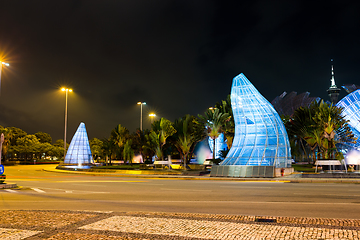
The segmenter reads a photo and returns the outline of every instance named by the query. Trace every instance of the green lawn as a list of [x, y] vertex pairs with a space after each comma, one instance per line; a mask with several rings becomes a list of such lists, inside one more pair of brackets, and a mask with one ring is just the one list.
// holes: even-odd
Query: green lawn
[[104, 169], [121, 170], [134, 170], [139, 169], [139, 165], [137, 164], [135, 165], [117, 165], [103, 166], [99, 166], [95, 168], [97, 169]]
[[314, 173], [315, 171], [314, 165], [312, 164], [292, 164], [292, 168], [293, 167], [295, 172], [305, 172]]

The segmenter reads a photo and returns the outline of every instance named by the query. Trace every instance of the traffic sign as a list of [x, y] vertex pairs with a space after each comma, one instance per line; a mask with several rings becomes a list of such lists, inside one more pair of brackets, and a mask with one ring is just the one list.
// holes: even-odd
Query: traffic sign
[[4, 173], [4, 166], [0, 164], [0, 175]]

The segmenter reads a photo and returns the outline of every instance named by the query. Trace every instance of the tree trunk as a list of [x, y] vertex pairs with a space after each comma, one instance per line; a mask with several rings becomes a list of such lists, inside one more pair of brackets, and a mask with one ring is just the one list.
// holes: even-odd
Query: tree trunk
[[[303, 143], [303, 141], [304, 140], [300, 139], [300, 143], [302, 147], [304, 153], [303, 157], [305, 155], [307, 159], [308, 159], [308, 154]], [[309, 159], [308, 161], [310, 165]]]
[[187, 156], [185, 153], [183, 157], [184, 157], [184, 170], [186, 170], [186, 166]]
[[215, 147], [215, 139], [213, 139], [213, 159], [215, 159], [215, 150], [216, 152]]
[[[315, 149], [316, 148], [312, 149], [313, 161], [314, 164], [316, 160]], [[310, 165], [310, 162], [309, 163]]]

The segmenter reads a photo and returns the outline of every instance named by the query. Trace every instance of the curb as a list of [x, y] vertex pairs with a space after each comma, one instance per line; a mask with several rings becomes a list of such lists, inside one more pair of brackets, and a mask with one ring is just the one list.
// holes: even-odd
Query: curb
[[142, 174], [126, 173], [105, 173], [78, 171], [57, 170], [57, 169], [52, 170], [48, 169], [42, 169], [43, 171], [52, 172], [63, 173], [78, 174], [98, 176], [128, 177], [137, 178], [165, 179], [188, 180], [200, 180], [223, 181], [251, 182], [271, 182], [294, 183], [339, 183], [356, 184], [360, 184], [360, 179], [338, 179], [331, 178], [327, 179], [323, 178], [291, 178], [287, 177], [273, 178], [229, 178], [219, 177], [197, 176], [168, 175], [146, 174], [147, 175]]
[[17, 188], [17, 184], [11, 183], [3, 183], [1, 184], [0, 185], [0, 189], [4, 189]]
[[294, 179], [289, 181], [292, 183], [347, 183], [356, 184], [360, 184], [360, 179], [336, 179], [314, 178], [309, 178], [305, 179]]
[[77, 174], [87, 175], [100, 176], [126, 177], [139, 178], [150, 178], [154, 179], [155, 178], [164, 179], [191, 180], [210, 180], [231, 181], [264, 182], [291, 182], [287, 179], [283, 179], [263, 178], [229, 178], [217, 177], [197, 176], [192, 176], [174, 175], [170, 175], [164, 174], [160, 175], [156, 174], [140, 174], [142, 173], [137, 174], [131, 173], [132, 174], [126, 173], [121, 173], [123, 172], [117, 173], [92, 172], [80, 171], [73, 171], [53, 169], [54, 170], [48, 169], [42, 169], [43, 171], [50, 172], [64, 173]]

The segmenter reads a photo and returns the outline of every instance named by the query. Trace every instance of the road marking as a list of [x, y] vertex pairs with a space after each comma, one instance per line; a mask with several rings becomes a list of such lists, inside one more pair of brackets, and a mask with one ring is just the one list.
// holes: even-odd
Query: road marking
[[150, 185], [153, 186], [163, 186], [166, 184], [161, 184], [151, 183], [147, 183], [146, 186]]
[[[92, 191], [78, 190], [61, 189], [57, 188], [44, 188], [43, 186], [43, 189], [51, 190], [62, 191], [66, 193], [74, 193], [74, 192], [78, 194], [108, 194], [111, 192], [96, 192]], [[49, 191], [48, 192], [49, 194]]]
[[46, 193], [46, 192], [37, 188], [30, 188], [33, 190], [39, 193]]
[[[164, 204], [169, 203], [180, 203], [189, 204], [187, 203], [196, 204], [201, 204], [199, 205], [206, 204], [220, 204], [251, 204], [249, 205], [257, 204], [290, 205], [320, 205], [318, 206], [327, 205], [347, 205], [356, 206], [356, 207], [360, 206], [360, 201], [359, 203], [355, 202], [346, 203], [316, 202], [290, 202], [284, 201], [280, 202], [269, 202], [261, 201], [263, 202], [243, 201], [158, 201], [130, 200], [100, 200], [101, 202], [120, 203], [151, 203], [155, 204], [164, 203]], [[67, 202], [78, 203], [85, 204], [89, 202], [98, 202], [98, 200], [91, 200], [89, 199], [85, 200], [81, 199], [75, 200], [70, 199], [66, 200], [48, 201], [50, 200], [43, 201], [33, 200], [35, 201], [29, 200], [7, 200], [6, 203], [69, 203]]]
[[159, 190], [163, 190], [176, 191], [194, 191], [198, 192], [199, 191], [206, 192], [210, 192], [213, 190], [205, 190], [191, 189], [174, 189], [166, 188], [162, 188]]
[[[313, 193], [313, 195], [317, 196], [321, 195], [324, 196], [322, 195], [327, 196], [332, 196], [347, 197], [359, 197], [360, 195], [356, 195], [340, 194], [325, 194]], [[295, 195], [309, 195], [311, 194], [307, 192], [305, 193], [292, 193]]]
[[147, 182], [149, 181], [144, 181], [128, 180], [129, 181], [123, 180], [89, 180], [91, 181], [87, 180], [77, 180], [79, 181], [73, 180], [69, 180], [71, 181], [55, 181], [58, 182], [75, 183], [77, 182], [80, 183], [123, 183], [121, 182], [126, 183], [137, 183]]
[[235, 182], [240, 182], [255, 183], [289, 183], [292, 181], [282, 180], [265, 180], [253, 181], [245, 180], [241, 180], [239, 181], [232, 181]]
[[112, 213], [115, 211], [108, 211], [94, 210], [75, 210], [73, 211], [84, 212], [99, 213]]
[[9, 178], [6, 180], [17, 181], [27, 181], [25, 182], [30, 181], [47, 181], [47, 179], [34, 178], [30, 179], [26, 178]]
[[5, 189], [5, 191], [12, 193], [19, 193], [17, 191], [9, 189]]
[[202, 204], [206, 203], [227, 204], [231, 203], [248, 204], [289, 204], [310, 205], [360, 205], [360, 203], [356, 203], [352, 202], [348, 203], [342, 203], [344, 202], [337, 203], [327, 202], [329, 203], [319, 202], [298, 202], [280, 201], [276, 202], [268, 201], [261, 201], [257, 202], [251, 201], [165, 201], [167, 200], [161, 201], [145, 201], [141, 200], [127, 201], [121, 201], [115, 201], [117, 202], [123, 202], [144, 203], [198, 203]]
[[262, 187], [250, 186], [246, 186], [238, 185], [236, 186], [223, 186], [221, 187], [228, 188], [249, 188], [254, 189], [252, 188], [261, 189], [270, 189], [274, 187]]

